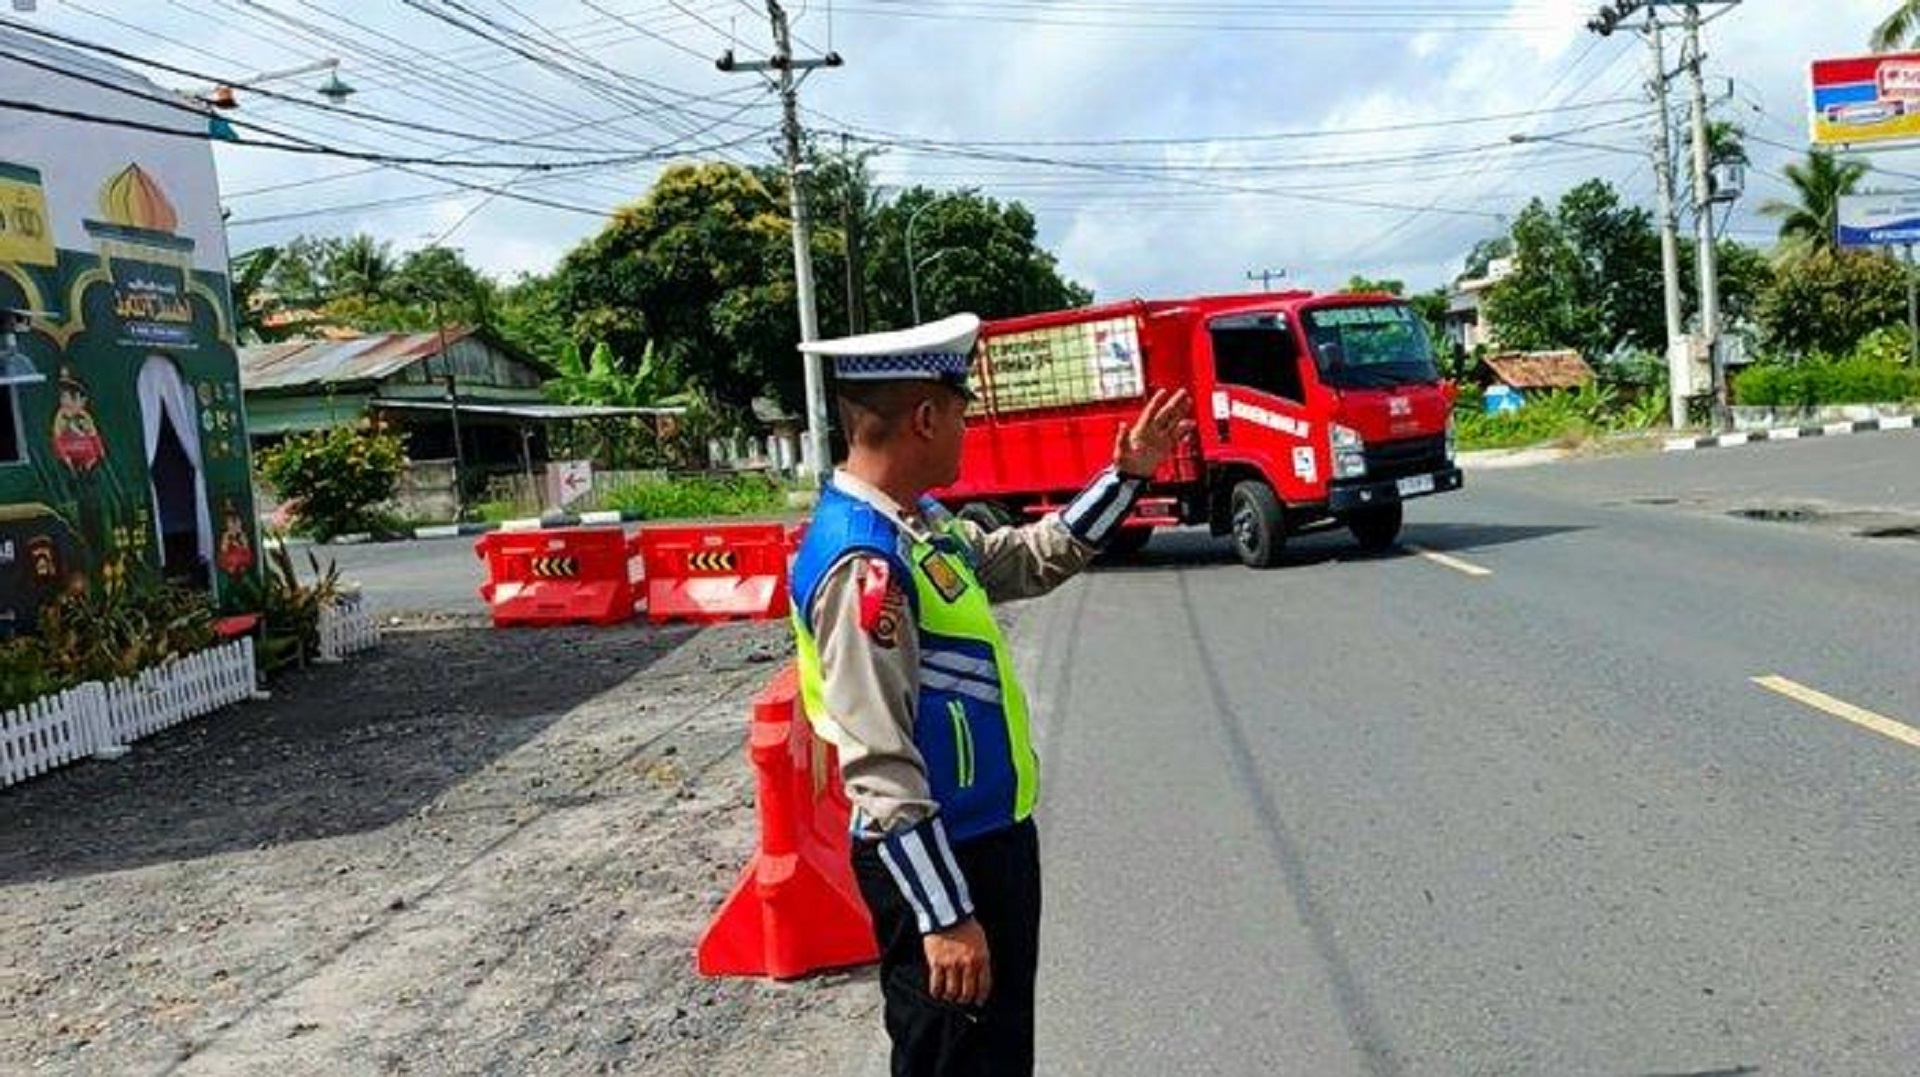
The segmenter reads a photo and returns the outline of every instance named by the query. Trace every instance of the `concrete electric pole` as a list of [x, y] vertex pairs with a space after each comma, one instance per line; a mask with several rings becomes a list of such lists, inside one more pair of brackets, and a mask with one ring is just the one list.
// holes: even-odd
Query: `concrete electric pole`
[[[1670, 422], [1676, 430], [1687, 425], [1687, 392], [1691, 376], [1689, 343], [1685, 335], [1681, 302], [1676, 209], [1673, 169], [1673, 134], [1668, 100], [1662, 28], [1656, 15], [1650, 15], [1643, 31], [1649, 47], [1650, 57], [1647, 90], [1656, 111], [1657, 123], [1653, 147], [1661, 241], [1664, 311], [1670, 391]], [[1641, 5], [1623, 1], [1603, 9], [1588, 25], [1592, 31], [1607, 37]]]
[[[798, 115], [798, 88], [805, 75], [815, 69], [841, 66], [844, 60], [834, 51], [818, 59], [794, 59], [787, 17], [778, 0], [766, 0], [776, 51], [767, 61], [738, 62], [729, 49], [716, 63], [721, 71], [776, 72], [783, 105], [783, 141], [790, 188], [795, 272], [802, 343], [816, 341], [819, 336], [814, 279], [810, 252], [811, 228], [805, 188], [802, 131]], [[831, 472], [824, 376], [820, 355], [803, 353], [809, 452], [814, 479], [823, 486]]]
[[1730, 399], [1720, 343], [1720, 309], [1717, 261], [1713, 224], [1714, 206], [1711, 173], [1712, 168], [1707, 99], [1703, 72], [1704, 54], [1700, 33], [1701, 23], [1699, 4], [1688, 4], [1685, 12], [1688, 37], [1686, 64], [1691, 84], [1693, 189], [1696, 223], [1700, 329], [1703, 347], [1708, 355], [1713, 383], [1713, 414], [1715, 429], [1727, 429]]
[[1587, 28], [1606, 37], [1641, 9], [1648, 12], [1643, 32], [1649, 44], [1651, 69], [1649, 91], [1656, 109], [1657, 126], [1653, 162], [1658, 183], [1672, 425], [1677, 429], [1686, 425], [1687, 401], [1692, 380], [1692, 340], [1684, 334], [1680, 290], [1672, 121], [1667, 92], [1668, 81], [1659, 8], [1684, 7], [1688, 34], [1687, 64], [1693, 79], [1693, 163], [1703, 339], [1712, 359], [1716, 425], [1723, 421], [1727, 390], [1719, 358], [1717, 262], [1712, 240], [1710, 168], [1707, 117], [1699, 31], [1702, 24], [1699, 9], [1706, 2], [1730, 9], [1741, 0], [1617, 0], [1600, 9]]

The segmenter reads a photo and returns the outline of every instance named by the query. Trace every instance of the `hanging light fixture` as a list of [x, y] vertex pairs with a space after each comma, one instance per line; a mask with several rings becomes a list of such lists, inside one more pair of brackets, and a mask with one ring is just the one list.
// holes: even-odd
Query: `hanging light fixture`
[[321, 96], [325, 98], [332, 104], [337, 105], [344, 102], [346, 98], [358, 91], [338, 77], [337, 67], [331, 70], [328, 79], [315, 91]]
[[0, 386], [12, 386], [45, 383], [46, 377], [18, 347], [16, 335], [17, 330], [26, 326], [27, 320], [23, 312], [7, 310], [0, 312], [0, 361]]

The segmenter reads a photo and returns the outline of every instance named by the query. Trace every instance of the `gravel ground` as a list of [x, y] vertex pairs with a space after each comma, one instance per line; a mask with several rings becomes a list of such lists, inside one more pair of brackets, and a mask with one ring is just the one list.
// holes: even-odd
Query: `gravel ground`
[[694, 941], [753, 850], [753, 778], [742, 753], [747, 701], [789, 652], [782, 625], [494, 632], [481, 618], [436, 617], [392, 627], [378, 652], [276, 679], [273, 699], [232, 709], [143, 741], [121, 762], [80, 764], [0, 793], [0, 926], [8, 951], [0, 976], [0, 1055], [8, 1072], [221, 1074], [450, 1073], [845, 1074], [862, 1069], [878, 1032], [878, 992], [865, 972], [788, 985], [699, 979], [691, 969]]

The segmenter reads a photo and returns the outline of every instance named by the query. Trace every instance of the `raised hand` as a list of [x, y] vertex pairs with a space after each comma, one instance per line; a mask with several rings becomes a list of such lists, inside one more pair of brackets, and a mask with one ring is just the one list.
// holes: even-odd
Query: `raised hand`
[[1133, 423], [1122, 423], [1117, 433], [1114, 451], [1114, 464], [1122, 475], [1150, 479], [1182, 438], [1194, 429], [1190, 396], [1184, 389], [1169, 393], [1164, 389], [1155, 391]]

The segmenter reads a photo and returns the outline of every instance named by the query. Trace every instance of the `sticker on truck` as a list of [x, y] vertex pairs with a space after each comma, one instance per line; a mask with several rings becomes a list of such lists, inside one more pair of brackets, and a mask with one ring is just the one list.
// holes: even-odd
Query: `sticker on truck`
[[1128, 316], [1070, 324], [991, 337], [986, 342], [987, 389], [983, 403], [1000, 412], [1067, 406], [1140, 396], [1145, 389], [1138, 319]]
[[1245, 401], [1236, 400], [1231, 403], [1230, 413], [1232, 417], [1241, 419], [1263, 427], [1301, 438], [1309, 437], [1310, 428], [1306, 422]]
[[1293, 470], [1296, 478], [1305, 483], [1311, 484], [1318, 482], [1317, 467], [1314, 451], [1310, 446], [1301, 446], [1293, 449]]

